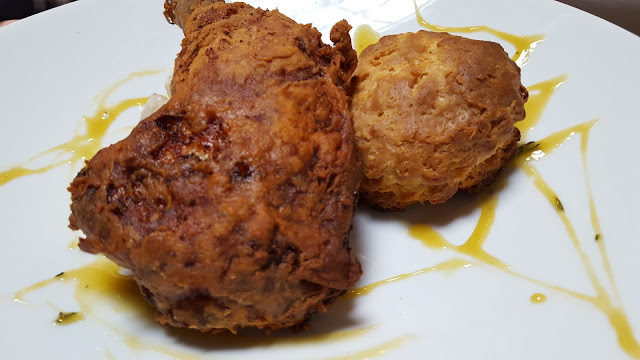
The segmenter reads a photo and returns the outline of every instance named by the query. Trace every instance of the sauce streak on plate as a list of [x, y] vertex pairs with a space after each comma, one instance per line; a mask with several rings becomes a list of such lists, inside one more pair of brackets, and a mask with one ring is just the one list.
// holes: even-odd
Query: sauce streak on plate
[[414, 4], [416, 19], [419, 24], [427, 29], [432, 31], [445, 32], [465, 33], [484, 32], [493, 35], [509, 43], [515, 47], [515, 52], [512, 58], [517, 65], [521, 67], [525, 65], [532, 54], [537, 45], [545, 39], [546, 35], [528, 35], [520, 36], [494, 29], [485, 25], [481, 25], [461, 27], [448, 27], [436, 25], [429, 23], [422, 17], [415, 0]]
[[[29, 175], [40, 174], [62, 165], [69, 164], [74, 167], [89, 159], [104, 146], [102, 141], [112, 123], [124, 112], [137, 106], [141, 109], [146, 103], [147, 97], [125, 99], [109, 106], [106, 102], [113, 92], [126, 83], [134, 79], [167, 71], [164, 69], [135, 72], [130, 74], [97, 97], [98, 106], [94, 115], [83, 117], [82, 125], [76, 130], [72, 139], [42, 152], [16, 166], [0, 172], [0, 186], [22, 177]], [[29, 164], [37, 161], [51, 154], [56, 155], [56, 160], [48, 165], [34, 168], [28, 167]]]

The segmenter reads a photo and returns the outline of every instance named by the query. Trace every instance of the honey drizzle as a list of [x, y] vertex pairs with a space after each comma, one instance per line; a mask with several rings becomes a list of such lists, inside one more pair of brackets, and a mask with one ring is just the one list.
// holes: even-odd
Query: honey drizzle
[[140, 97], [121, 101], [111, 106], [101, 104], [96, 115], [89, 117], [83, 117], [83, 123], [87, 126], [84, 132], [77, 131], [73, 138], [69, 141], [46, 150], [27, 160], [22, 164], [28, 164], [35, 161], [49, 154], [68, 155], [68, 158], [39, 168], [32, 169], [26, 168], [21, 165], [13, 167], [0, 173], [0, 186], [19, 178], [30, 175], [43, 173], [62, 165], [67, 164], [74, 166], [81, 162], [90, 158], [102, 147], [102, 140], [106, 134], [108, 128], [122, 113], [131, 108], [136, 106], [143, 107], [148, 98]]
[[[119, 267], [105, 258], [99, 258], [92, 263], [82, 267], [62, 273], [52, 278], [35, 283], [14, 293], [14, 301], [33, 306], [24, 299], [27, 294], [39, 290], [57, 282], [75, 283], [74, 298], [83, 311], [72, 314], [59, 312], [56, 324], [65, 325], [83, 320], [86, 314], [91, 314], [108, 328], [122, 335], [126, 344], [133, 349], [153, 351], [177, 359], [199, 359], [200, 357], [185, 352], [177, 351], [165, 346], [146, 343], [137, 336], [124, 334], [122, 330], [97, 317], [94, 310], [96, 300], [115, 297], [118, 301], [117, 310], [137, 308], [138, 312], [147, 313], [149, 320], [153, 317], [153, 309], [143, 301], [135, 281], [130, 277], [119, 274]], [[129, 81], [139, 77], [156, 74], [166, 70], [151, 70], [131, 73], [98, 96], [97, 100], [99, 104], [94, 116], [82, 117], [86, 129], [84, 133], [77, 131], [72, 140], [48, 149], [22, 163], [27, 164], [37, 160], [45, 155], [57, 152], [61, 155], [68, 154], [71, 158], [39, 168], [32, 169], [16, 166], [0, 173], [0, 186], [24, 176], [45, 172], [66, 163], [73, 165], [94, 155], [102, 147], [102, 140], [111, 124], [125, 111], [137, 105], [141, 107], [146, 103], [147, 98], [126, 99], [112, 106], [106, 106], [105, 102], [115, 90]], [[288, 345], [329, 342], [363, 336], [376, 327], [374, 326], [303, 337], [276, 338], [278, 345]], [[375, 347], [362, 350], [350, 356], [334, 358], [338, 360], [380, 356], [393, 349], [400, 347], [414, 336], [406, 335], [391, 340]], [[225, 343], [242, 341], [244, 346], [271, 345], [275, 342], [273, 338], [243, 337], [236, 335], [227, 335]], [[68, 244], [69, 250], [77, 249], [77, 239]], [[114, 357], [108, 349], [105, 356]]]
[[367, 47], [376, 43], [381, 39], [381, 35], [368, 25], [365, 24], [358, 26], [354, 33], [354, 48], [359, 56], [363, 50], [367, 48]]
[[517, 166], [531, 179], [538, 190], [544, 196], [560, 218], [580, 258], [596, 292], [599, 297], [602, 293], [606, 296], [606, 300], [609, 301], [606, 291], [601, 285], [597, 278], [594, 268], [589, 258], [583, 250], [572, 223], [566, 214], [563, 207], [558, 205], [558, 196], [535, 169], [535, 168], [527, 163], [522, 163]]
[[[199, 335], [205, 336], [209, 336], [209, 341], [219, 341], [228, 345], [229, 341], [233, 344], [239, 347], [273, 346], [298, 345], [304, 345], [324, 343], [336, 341], [343, 341], [358, 336], [363, 336], [371, 330], [375, 328], [375, 327], [362, 328], [350, 330], [339, 331], [328, 334], [298, 337], [250, 337], [239, 335], [233, 335], [215, 334], [215, 340], [208, 334], [204, 333]], [[123, 336], [125, 344], [130, 348], [135, 350], [152, 351], [176, 359], [187, 360], [191, 359], [198, 360], [203, 357], [190, 353], [159, 344], [151, 344], [134, 335]], [[414, 335], [407, 334], [403, 336], [397, 337], [377, 346], [361, 350], [350, 355], [334, 357], [322, 357], [326, 360], [343, 360], [372, 358], [384, 355], [387, 352], [400, 347], [406, 342], [415, 338]], [[193, 330], [190, 335], [194, 335]]]
[[[550, 205], [556, 212], [560, 218], [570, 238], [575, 249], [579, 255], [592, 285], [596, 293], [595, 297], [575, 292], [568, 289], [548, 284], [512, 271], [508, 268], [486, 260], [493, 258], [482, 249], [482, 244], [486, 238], [487, 232], [483, 232], [483, 236], [471, 236], [465, 244], [458, 246], [453, 245], [432, 229], [424, 230], [430, 226], [422, 224], [412, 225], [409, 229], [409, 234], [421, 241], [430, 248], [450, 249], [478, 260], [485, 264], [503, 270], [514, 276], [566, 294], [593, 305], [605, 314], [616, 333], [621, 348], [628, 354], [635, 358], [640, 359], [640, 348], [624, 310], [619, 306], [614, 305], [607, 291], [601, 283], [590, 260], [584, 251], [571, 221], [566, 214], [563, 206], [557, 195], [529, 162], [543, 158], [557, 149], [575, 134], [581, 134], [581, 149], [583, 165], [587, 164], [586, 155], [589, 133], [599, 120], [595, 119], [557, 132], [550, 135], [538, 142], [538, 146], [522, 153], [514, 159], [514, 165], [521, 169], [533, 182], [540, 193], [544, 195]], [[601, 257], [616, 299], [619, 297], [600, 231], [600, 227], [590, 186], [588, 185], [588, 192], [590, 207], [590, 214], [595, 234], [599, 236], [597, 240]], [[484, 208], [486, 200], [481, 202], [482, 212], [474, 233], [480, 227], [491, 226], [493, 219], [495, 207]], [[585, 167], [585, 179], [588, 184], [589, 180], [588, 172]], [[470, 247], [464, 247], [470, 240], [474, 245]], [[491, 195], [490, 198], [497, 200], [497, 195]]]
[[415, 339], [415, 335], [406, 335], [398, 337], [372, 348], [359, 351], [355, 353], [348, 355], [328, 358], [327, 360], [354, 360], [369, 359], [374, 358], [385, 355], [388, 352], [392, 350], [400, 347], [404, 345], [407, 341]]
[[[333, 357], [323, 357], [324, 360], [355, 360], [375, 358], [383, 355], [392, 350], [399, 348], [408, 341], [415, 339], [415, 335], [405, 335], [394, 338], [379, 345], [361, 350], [349, 355]], [[153, 351], [160, 354], [176, 359], [185, 360], [199, 360], [203, 358], [197, 355], [175, 350], [167, 346], [149, 344], [143, 341], [138, 336], [128, 336], [123, 340], [130, 349]], [[207, 359], [211, 359], [209, 356]]]
[[510, 266], [483, 250], [482, 246], [487, 237], [495, 218], [495, 209], [497, 206], [498, 196], [485, 196], [480, 200], [481, 215], [471, 235], [465, 243], [459, 246], [453, 245], [428, 225], [424, 224], [414, 224], [409, 227], [409, 234], [413, 237], [420, 240], [425, 246], [432, 248], [449, 249], [495, 267], [508, 270]]
[[105, 349], [105, 358], [108, 360], [116, 360], [116, 359], [112, 353], [109, 349]]
[[536, 304], [540, 304], [545, 302], [547, 298], [545, 294], [537, 293], [535, 293], [531, 295], [530, 300], [531, 302]]
[[[597, 295], [593, 304], [608, 317], [609, 321], [616, 332], [619, 344], [625, 352], [635, 358], [640, 360], [640, 345], [636, 339], [626, 314], [620, 306], [620, 299], [617, 287], [606, 251], [600, 227], [587, 169], [587, 158], [588, 138], [591, 131], [600, 119], [596, 119], [554, 133], [539, 142], [539, 146], [517, 157], [517, 165], [534, 183], [537, 188], [547, 199], [561, 219], [577, 252], [580, 256], [591, 283]], [[584, 174], [590, 206], [590, 216], [601, 259], [609, 282], [613, 289], [613, 296], [618, 306], [614, 305], [609, 294], [598, 278], [592, 264], [584, 252], [570, 220], [567, 216], [563, 208], [557, 206], [558, 196], [535, 169], [528, 162], [534, 160], [539, 160], [554, 151], [575, 134], [579, 134], [581, 138], [580, 148]]]
[[422, 16], [417, 5], [416, 0], [413, 0], [417, 22], [422, 26], [431, 31], [444, 32], [466, 33], [485, 32], [493, 35], [509, 43], [515, 47], [515, 52], [511, 59], [520, 67], [525, 65], [539, 43], [546, 39], [546, 35], [529, 35], [521, 36], [508, 33], [494, 29], [485, 25], [481, 25], [462, 27], [448, 27], [436, 25], [427, 22]]
[[[126, 83], [134, 79], [145, 76], [157, 74], [167, 70], [163, 69], [136, 72], [132, 73], [112, 86], [97, 97], [98, 106], [94, 116], [83, 116], [81, 125], [76, 130], [71, 140], [48, 149], [0, 173], [0, 187], [12, 181], [25, 176], [43, 173], [62, 165], [69, 164], [73, 167], [85, 160], [89, 159], [103, 146], [102, 142], [111, 124], [123, 113], [129, 109], [137, 106], [141, 108], [146, 104], [147, 98], [143, 97], [126, 99], [109, 106], [105, 102], [119, 88]], [[30, 168], [26, 165], [42, 159], [45, 155], [55, 154], [57, 159], [66, 157], [62, 160], [57, 160], [50, 164], [36, 168]]]
[[[350, 290], [342, 297], [345, 300], [354, 298], [358, 296], [368, 295], [375, 289], [381, 286], [385, 285], [412, 277], [430, 272], [439, 271], [454, 271], [471, 265], [471, 262], [461, 259], [455, 258], [443, 262], [434, 266], [425, 268], [409, 273], [405, 273], [372, 283], [362, 287]], [[441, 237], [440, 234], [436, 234]]]
[[81, 308], [84, 313], [90, 312], [93, 308], [93, 302], [90, 298], [95, 295], [108, 294], [110, 298], [114, 298], [120, 302], [119, 308], [129, 308], [134, 307], [149, 308], [142, 298], [135, 282], [130, 276], [121, 275], [117, 265], [103, 257], [99, 257], [98, 259], [87, 265], [71, 270], [63, 272], [52, 278], [41, 281], [20, 290], [14, 293], [14, 300], [23, 303], [30, 304], [23, 298], [28, 294], [57, 282], [69, 283], [74, 282], [76, 283], [74, 298]]
[[77, 249], [79, 249], [79, 237], [77, 237], [69, 243], [68, 248], [70, 250], [74, 251]]
[[[472, 234], [464, 244], [457, 246], [448, 241], [430, 226], [426, 224], [414, 224], [409, 227], [409, 234], [416, 239], [421, 241], [427, 247], [437, 249], [450, 249], [459, 254], [465, 255], [480, 262], [475, 264], [481, 264], [488, 265], [518, 278], [576, 298], [591, 303], [596, 301], [595, 297], [579, 293], [572, 290], [547, 283], [527, 276], [514, 271], [505, 263], [486, 252], [483, 248], [484, 243], [495, 218], [495, 213], [498, 197], [497, 195], [485, 195], [487, 198], [482, 201], [480, 206], [482, 210], [475, 228]], [[385, 282], [381, 281], [379, 286]], [[424, 273], [419, 271], [414, 273]]]
[[[123, 337], [124, 341], [132, 350], [148, 350], [178, 359], [200, 359], [196, 355], [158, 344], [152, 344], [143, 340], [135, 334], [130, 334], [118, 328], [106, 320], [99, 318], [95, 310], [95, 306], [105, 299], [116, 300], [109, 303], [113, 311], [127, 311], [142, 314], [144, 319], [152, 320], [154, 315], [154, 309], [144, 302], [137, 285], [131, 276], [126, 276], [119, 273], [120, 268], [114, 263], [104, 257], [100, 257], [92, 263], [60, 274], [52, 278], [41, 281], [20, 290], [14, 293], [14, 300], [25, 304], [34, 305], [25, 300], [26, 295], [57, 282], [68, 284], [74, 283], [74, 298], [80, 307], [80, 311], [57, 322], [60, 326], [83, 320], [86, 315], [90, 315], [101, 323], [107, 328]], [[304, 336], [296, 336], [265, 337], [219, 334], [215, 335], [215, 340], [222, 344], [248, 348], [258, 346], [289, 346], [327, 343], [361, 337], [366, 335], [378, 326], [374, 326], [336, 331], [330, 333]], [[363, 354], [370, 356], [388, 351], [402, 345], [410, 336], [404, 336], [390, 341], [382, 345], [363, 350], [354, 355]], [[191, 338], [198, 337], [208, 337], [205, 341], [212, 342], [211, 334], [201, 333], [195, 333], [191, 330], [173, 329], [174, 336], [178, 337], [183, 336]], [[360, 357], [351, 357], [355, 359]]]
[[[534, 182], [539, 191], [547, 198], [549, 203], [553, 207], [560, 217], [565, 227], [576, 250], [580, 256], [591, 283], [595, 290], [597, 295], [594, 301], [589, 301], [607, 316], [616, 333], [620, 345], [625, 352], [635, 358], [640, 360], [640, 345], [635, 338], [627, 317], [623, 309], [613, 304], [608, 293], [604, 288], [595, 274], [592, 264], [586, 256], [583, 251], [578, 238], [574, 230], [571, 222], [563, 211], [556, 206], [555, 197], [555, 193], [533, 167], [528, 164], [524, 163], [519, 166]], [[613, 279], [610, 268], [604, 268], [609, 274], [609, 279]], [[607, 254], [600, 253], [603, 259]], [[615, 282], [613, 282], [614, 292], [615, 294]]]
[[587, 159], [587, 155], [588, 141], [591, 129], [600, 119], [594, 119], [587, 128], [581, 129], [580, 133], [581, 137], [581, 143], [580, 145], [585, 183], [587, 190], [589, 201], [591, 222], [594, 232], [594, 239], [598, 245], [599, 251], [603, 265], [607, 274], [610, 285], [613, 287], [613, 295], [616, 303], [620, 304], [621, 302], [618, 289], [613, 277], [613, 273], [607, 252], [599, 220], [591, 187], [590, 178], [588, 174]]
[[527, 87], [529, 94], [528, 100], [525, 104], [525, 110], [527, 115], [525, 119], [517, 123], [516, 126], [520, 131], [522, 138], [526, 138], [530, 130], [534, 128], [538, 124], [545, 109], [551, 97], [567, 80], [567, 75], [565, 74]]
[[[565, 293], [595, 305], [606, 314], [616, 333], [622, 349], [634, 358], [640, 359], [640, 346], [634, 336], [626, 315], [622, 309], [613, 305], [608, 294], [595, 275], [589, 260], [582, 251], [571, 222], [565, 214], [555, 193], [527, 161], [540, 159], [556, 149], [577, 131], [581, 133], [581, 149], [583, 166], [589, 199], [591, 221], [604, 266], [619, 303], [619, 299], [603, 239], [587, 171], [586, 151], [589, 133], [596, 121], [561, 131], [540, 141], [540, 146], [525, 156], [518, 156], [521, 162], [517, 165], [531, 178], [538, 189], [560, 216], [583, 262], [598, 296], [595, 298], [525, 277], [510, 270], [508, 265], [484, 251], [482, 246], [493, 223], [497, 196], [490, 196], [482, 201], [480, 218], [470, 238], [462, 245], [456, 246], [448, 242], [438, 233], [426, 225], [417, 224], [410, 227], [410, 234], [422, 241], [425, 246], [432, 247], [449, 248], [514, 275]], [[102, 139], [111, 123], [123, 112], [136, 105], [141, 106], [146, 102], [146, 98], [124, 100], [112, 107], [104, 107], [104, 101], [117, 87], [134, 78], [160, 71], [134, 73], [119, 82], [102, 96], [95, 116], [83, 118], [87, 131], [83, 134], [77, 132], [71, 141], [46, 150], [23, 163], [27, 164], [49, 153], [69, 154], [72, 158], [34, 169], [16, 166], [0, 173], [0, 186], [23, 176], [42, 173], [66, 163], [73, 164], [91, 157], [101, 146]], [[417, 22], [429, 30], [465, 33], [487, 32], [510, 43], [517, 49], [512, 59], [520, 66], [524, 65], [539, 42], [546, 38], [542, 35], [517, 36], [484, 26], [454, 27], [445, 27], [427, 23], [421, 15], [414, 0]], [[523, 137], [539, 122], [542, 111], [553, 93], [566, 81], [566, 74], [529, 87], [531, 95], [526, 106], [528, 117], [518, 125]], [[386, 279], [349, 292], [346, 297], [366, 295], [379, 286], [436, 270], [453, 270], [469, 266], [470, 262], [459, 259], [453, 259], [431, 267]], [[23, 298], [26, 294], [49, 285], [57, 281], [68, 281], [72, 278], [79, 281], [76, 287], [76, 300], [78, 300], [79, 286], [91, 267], [99, 269], [113, 277], [121, 279], [125, 277], [99, 266], [89, 266], [66, 272], [60, 276], [37, 283], [15, 293], [15, 301], [25, 302]], [[393, 348], [401, 346], [410, 336], [394, 339], [376, 348], [368, 349], [348, 357], [340, 357], [335, 360], [378, 356]], [[370, 28], [364, 30], [356, 44], [358, 53], [379, 39], [379, 35]], [[163, 354], [183, 359], [186, 355], [163, 348]], [[537, 303], [544, 302], [547, 296], [538, 293], [531, 296], [531, 301]], [[140, 341], [130, 336], [126, 342], [130, 345]], [[114, 290], [107, 287], [102, 290], [113, 294]], [[535, 151], [543, 152], [534, 156]], [[136, 283], [129, 279], [128, 284]]]

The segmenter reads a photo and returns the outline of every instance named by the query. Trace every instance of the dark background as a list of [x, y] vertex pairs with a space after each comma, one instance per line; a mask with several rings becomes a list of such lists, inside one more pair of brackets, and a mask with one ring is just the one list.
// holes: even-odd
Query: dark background
[[20, 19], [39, 12], [67, 3], [71, 2], [76, 0], [0, 0], [0, 21], [12, 19]]
[[[640, 0], [557, 0], [577, 8], [587, 11], [628, 30], [640, 36]], [[74, 0], [0, 0], [0, 21], [11, 19], [19, 19], [30, 15]], [[407, 0], [395, 0], [398, 1], [409, 1]]]
[[583, 10], [593, 14], [613, 23], [634, 33], [640, 36], [640, 0], [557, 0], [561, 2]]

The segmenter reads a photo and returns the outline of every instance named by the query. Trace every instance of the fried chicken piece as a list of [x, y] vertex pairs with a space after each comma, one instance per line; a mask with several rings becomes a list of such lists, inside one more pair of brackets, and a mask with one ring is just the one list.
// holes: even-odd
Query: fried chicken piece
[[434, 204], [445, 202], [460, 189], [476, 192], [492, 182], [506, 160], [517, 152], [516, 145], [520, 135], [514, 124], [525, 117], [524, 105], [529, 94], [520, 81], [520, 69], [497, 43], [469, 39], [444, 33], [420, 31], [383, 37], [379, 42], [365, 49], [361, 54], [352, 84], [354, 90], [351, 108], [353, 114], [358, 157], [363, 162], [365, 175], [361, 189], [362, 195], [375, 206], [385, 209], [400, 210], [413, 203], [429, 201]]
[[350, 26], [343, 21], [335, 25], [330, 36], [336, 47], [321, 43], [321, 34], [309, 25], [300, 25], [276, 11], [263, 11], [243, 3], [194, 2], [184, 20], [185, 38], [175, 64], [171, 99], [155, 113], [140, 122], [127, 138], [98, 152], [81, 170], [69, 188], [72, 195], [70, 227], [85, 232], [79, 248], [90, 253], [103, 253], [119, 265], [131, 270], [144, 295], [157, 309], [157, 322], [204, 331], [253, 327], [271, 330], [303, 323], [312, 313], [323, 311], [345, 291], [353, 286], [361, 274], [361, 266], [349, 246], [349, 235], [359, 184], [358, 166], [355, 159], [352, 120], [343, 86], [357, 65], [348, 33]]

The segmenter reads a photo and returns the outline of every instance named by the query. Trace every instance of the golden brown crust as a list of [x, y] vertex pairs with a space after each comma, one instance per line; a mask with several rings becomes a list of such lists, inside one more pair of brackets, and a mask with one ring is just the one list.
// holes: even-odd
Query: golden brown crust
[[[321, 43], [319, 32], [309, 26], [302, 26], [276, 11], [263, 11], [242, 3], [215, 3], [195, 7], [185, 23], [185, 36], [176, 63], [172, 86], [173, 98], [155, 113], [141, 122], [126, 139], [98, 152], [70, 185], [72, 196], [70, 227], [83, 230], [87, 238], [80, 241], [80, 248], [91, 253], [103, 253], [120, 265], [132, 270], [145, 296], [157, 307], [159, 323], [202, 330], [236, 329], [243, 327], [273, 329], [300, 324], [316, 311], [321, 311], [356, 282], [362, 271], [347, 241], [359, 183], [354, 149], [352, 121], [342, 84], [349, 75], [351, 49], [338, 49]], [[335, 38], [344, 42], [344, 25]]]
[[520, 70], [508, 57], [500, 45], [491, 42], [472, 40], [448, 34], [421, 31], [383, 37], [379, 42], [363, 51], [352, 82], [354, 93], [351, 107], [354, 117], [358, 155], [364, 165], [365, 177], [361, 189], [363, 196], [373, 204], [385, 209], [402, 209], [415, 202], [441, 203], [447, 200], [460, 188], [472, 188], [497, 172], [507, 158], [513, 155], [513, 148], [520, 137], [513, 124], [525, 118], [524, 104], [528, 96], [526, 89], [520, 84]]
[[184, 24], [186, 19], [194, 10], [196, 8], [205, 4], [209, 4], [219, 2], [224, 2], [224, 0], [165, 0], [164, 7], [164, 15], [169, 23], [178, 25], [180, 28], [184, 28]]

